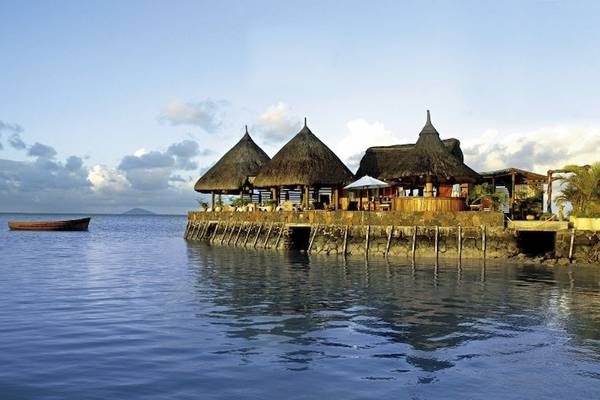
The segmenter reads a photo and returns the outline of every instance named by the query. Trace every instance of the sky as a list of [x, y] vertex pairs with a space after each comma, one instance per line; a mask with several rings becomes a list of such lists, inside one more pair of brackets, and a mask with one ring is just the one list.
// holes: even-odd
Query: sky
[[195, 180], [241, 138], [246, 124], [255, 141], [271, 156], [300, 129], [305, 116], [311, 129], [354, 171], [368, 146], [415, 142], [430, 108], [433, 123], [443, 138], [459, 138], [468, 165], [479, 171], [516, 166], [542, 173], [572, 163], [590, 163], [600, 159], [600, 2], [592, 1], [156, 1], [0, 1], [0, 212], [122, 212], [138, 206], [160, 213], [182, 213], [196, 207], [200, 195], [192, 190]]

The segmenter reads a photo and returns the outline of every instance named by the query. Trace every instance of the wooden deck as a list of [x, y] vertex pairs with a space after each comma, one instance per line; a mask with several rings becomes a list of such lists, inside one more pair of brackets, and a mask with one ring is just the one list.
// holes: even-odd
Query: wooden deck
[[550, 232], [554, 232], [569, 229], [569, 223], [565, 221], [509, 221], [508, 226], [509, 229], [514, 229], [518, 231], [527, 231]]

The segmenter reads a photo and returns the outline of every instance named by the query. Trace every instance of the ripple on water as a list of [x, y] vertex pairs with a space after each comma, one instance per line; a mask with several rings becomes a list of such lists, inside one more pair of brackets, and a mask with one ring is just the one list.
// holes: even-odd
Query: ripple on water
[[316, 257], [272, 251], [231, 249], [187, 243], [180, 238], [186, 218], [95, 216], [89, 233], [65, 234], [0, 232], [0, 366], [0, 394], [11, 399], [198, 398], [198, 394], [211, 399], [286, 397], [291, 398], [484, 398], [488, 399], [533, 398], [597, 398], [600, 391], [600, 268], [547, 268], [529, 266], [465, 265], [459, 270], [454, 263], [443, 264], [437, 269], [426, 263], [411, 266], [398, 259], [391, 264], [376, 258], [369, 260]]

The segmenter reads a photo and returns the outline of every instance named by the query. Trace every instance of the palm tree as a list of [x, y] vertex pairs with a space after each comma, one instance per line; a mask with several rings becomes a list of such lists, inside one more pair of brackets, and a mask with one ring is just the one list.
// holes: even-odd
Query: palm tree
[[561, 177], [559, 180], [562, 186], [561, 194], [557, 198], [557, 204], [571, 203], [573, 210], [571, 214], [582, 217], [589, 217], [600, 216], [600, 161], [588, 166], [567, 165], [562, 169], [567, 175]]

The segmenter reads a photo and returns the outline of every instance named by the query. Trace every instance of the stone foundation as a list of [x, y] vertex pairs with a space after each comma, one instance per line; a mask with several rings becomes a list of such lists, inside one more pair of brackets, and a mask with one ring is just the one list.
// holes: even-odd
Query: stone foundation
[[[217, 245], [262, 249], [289, 249], [295, 246], [294, 237], [298, 237], [298, 230], [303, 230], [303, 236], [310, 230], [310, 239], [304, 249], [312, 254], [346, 255], [427, 258], [481, 259], [508, 258], [517, 257], [520, 261], [526, 258], [520, 253], [517, 229], [508, 229], [498, 222], [500, 213], [463, 212], [439, 214], [431, 213], [414, 213], [401, 215], [391, 212], [378, 213], [370, 212], [311, 212], [302, 213], [268, 213], [264, 212], [244, 213], [212, 213], [190, 212], [185, 236], [187, 240], [199, 240]], [[555, 233], [554, 253], [534, 258], [538, 262], [575, 261], [585, 263], [600, 263], [600, 232], [563, 230]], [[421, 223], [413, 225], [403, 224], [395, 225], [396, 221]], [[366, 220], [374, 224], [360, 224]], [[573, 246], [571, 251], [571, 238], [573, 238]], [[436, 225], [442, 221], [446, 225]]]

